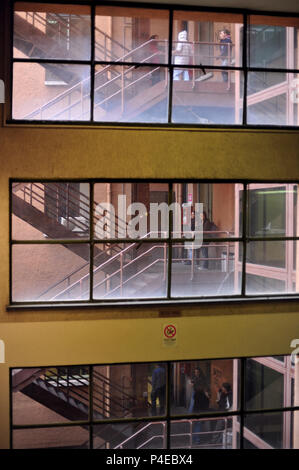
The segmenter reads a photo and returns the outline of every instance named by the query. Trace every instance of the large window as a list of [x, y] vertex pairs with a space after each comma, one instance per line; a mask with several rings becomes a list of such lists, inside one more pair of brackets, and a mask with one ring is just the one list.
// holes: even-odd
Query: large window
[[14, 3], [13, 16], [13, 77], [11, 119], [15, 121], [40, 121], [110, 123], [142, 123], [210, 125], [298, 126], [298, 39], [299, 17], [286, 17], [231, 12], [191, 10], [157, 6], [146, 8], [136, 4], [131, 6], [99, 5], [94, 1], [83, 5], [19, 1]]
[[218, 359], [147, 363], [135, 363], [91, 365], [64, 367], [43, 367], [11, 369], [11, 384], [12, 448], [45, 448], [144, 449], [237, 449], [248, 448], [269, 449], [273, 448], [298, 449], [299, 402], [298, 397], [298, 377], [289, 355], [282, 358], [269, 357], [234, 359]]
[[187, 181], [183, 182], [147, 181], [112, 181], [86, 180], [82, 181], [11, 181], [11, 251], [11, 305], [39, 304], [96, 303], [147, 301], [153, 302], [218, 299], [245, 299], [297, 295], [299, 290], [298, 263], [298, 183], [256, 183]]

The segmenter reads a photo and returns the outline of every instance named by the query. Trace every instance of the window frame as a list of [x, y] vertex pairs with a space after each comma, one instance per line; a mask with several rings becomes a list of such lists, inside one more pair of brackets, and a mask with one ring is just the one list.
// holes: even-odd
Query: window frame
[[[282, 420], [283, 446], [287, 446], [290, 442], [291, 413], [299, 414], [299, 405], [291, 405], [291, 389], [288, 385], [294, 377], [295, 371], [289, 355], [284, 355], [285, 361], [279, 368], [279, 372], [283, 375], [284, 387], [283, 395], [285, 400], [280, 408], [260, 407], [251, 410], [246, 404], [245, 400], [248, 375], [247, 362], [252, 360], [259, 364], [265, 365], [275, 370], [275, 356], [257, 356], [212, 358], [163, 360], [155, 361], [145, 361], [102, 363], [40, 366], [40, 369], [81, 367], [89, 370], [89, 406], [87, 420], [68, 421], [40, 424], [13, 424], [13, 401], [12, 372], [16, 367], [9, 367], [10, 383], [10, 448], [13, 449], [13, 431], [18, 430], [52, 428], [77, 428], [84, 425], [89, 427], [89, 449], [93, 449], [93, 426], [106, 424], [155, 423], [164, 422], [166, 431], [166, 445], [163, 449], [171, 449], [171, 422], [175, 422], [205, 419], [230, 418], [235, 419], [236, 432], [239, 436], [237, 450], [243, 450], [246, 439], [253, 443], [260, 443], [267, 448], [272, 448], [268, 443], [248, 428], [246, 428], [246, 417], [276, 414], [282, 413]], [[104, 417], [100, 421], [93, 417], [93, 368], [100, 366], [121, 366], [141, 364], [151, 366], [158, 363], [166, 366], [166, 399], [164, 415], [158, 414], [154, 416], [113, 418]], [[233, 365], [233, 393], [235, 406], [233, 411], [201, 411], [197, 413], [192, 412], [180, 414], [176, 414], [171, 410], [172, 397], [171, 390], [173, 382], [171, 373], [173, 364], [190, 363], [197, 366], [202, 361], [212, 361], [231, 360]], [[18, 366], [17, 369], [33, 369], [29, 366], [22, 367]], [[191, 446], [190, 450], [195, 451]], [[291, 447], [282, 447], [288, 449]]]
[[[261, 237], [249, 236], [248, 231], [248, 195], [250, 185], [284, 184], [299, 184], [298, 181], [267, 181], [235, 180], [167, 180], [163, 179], [159, 180], [117, 179], [65, 179], [61, 180], [53, 179], [10, 179], [9, 186], [10, 213], [9, 220], [9, 257], [10, 267], [9, 300], [8, 310], [15, 310], [27, 308], [55, 308], [109, 307], [124, 306], [129, 305], [130, 307], [149, 306], [183, 305], [209, 303], [245, 302], [291, 300], [299, 300], [299, 292], [268, 294], [247, 294], [246, 289], [246, 278], [247, 274], [246, 267], [250, 262], [246, 260], [246, 256], [248, 243], [256, 241], [270, 242], [277, 241], [299, 241], [299, 236], [265, 236]], [[140, 243], [140, 238], [119, 238], [111, 239], [107, 238], [99, 239], [94, 234], [94, 213], [92, 209], [94, 205], [94, 185], [99, 183], [163, 183], [168, 184], [168, 201], [172, 201], [173, 183], [214, 184], [228, 183], [235, 184], [238, 191], [243, 187], [242, 214], [242, 232], [231, 237], [223, 238], [203, 238], [203, 240], [215, 243], [231, 242], [236, 244], [238, 255], [242, 245], [242, 261], [235, 261], [241, 267], [236, 272], [241, 274], [240, 293], [236, 294], [217, 296], [191, 296], [177, 297], [171, 294], [172, 260], [172, 245], [185, 242], [186, 238], [175, 238], [171, 236], [173, 227], [172, 212], [169, 210], [169, 232], [166, 238], [143, 238], [141, 243], [158, 244], [167, 244], [168, 255], [166, 259], [167, 267], [166, 279], [167, 293], [164, 297], [135, 297], [131, 298], [125, 297], [120, 297], [116, 299], [100, 299], [94, 298], [93, 290], [94, 286], [93, 279], [94, 266], [93, 257], [93, 247], [98, 243]], [[62, 183], [89, 183], [89, 237], [82, 239], [62, 239], [56, 238], [48, 240], [32, 240], [12, 239], [12, 226], [13, 206], [12, 199], [14, 183], [54, 183], [52, 182]], [[89, 246], [89, 300], [17, 301], [13, 300], [12, 252], [13, 246], [24, 245], [42, 245], [85, 244]], [[286, 267], [281, 269], [285, 271]]]
[[[124, 2], [123, 3], [106, 1], [100, 2], [96, 0], [80, 0], [80, 5], [89, 6], [91, 10], [91, 57], [88, 61], [43, 59], [19, 59], [13, 58], [13, 26], [14, 4], [19, 0], [14, 0], [10, 6], [10, 14], [11, 34], [9, 40], [9, 54], [11, 58], [9, 78], [9, 93], [10, 97], [6, 112], [5, 125], [48, 126], [54, 125], [105, 127], [157, 127], [176, 128], [185, 127], [209, 129], [214, 128], [229, 129], [233, 128], [242, 129], [297, 129], [299, 125], [289, 124], [284, 125], [264, 124], [247, 124], [247, 112], [249, 105], [247, 100], [248, 96], [247, 91], [248, 76], [250, 72], [261, 72], [295, 74], [299, 74], [299, 69], [253, 67], [249, 66], [246, 52], [249, 42], [248, 28], [250, 15], [280, 17], [294, 17], [299, 18], [299, 13], [257, 11], [248, 9], [228, 8], [202, 7], [177, 5]], [[95, 36], [94, 32], [95, 16], [95, 10], [97, 5], [133, 8], [147, 8], [161, 10], [168, 10], [169, 14], [168, 64], [160, 64], [169, 70], [168, 111], [168, 122], [163, 123], [155, 122], [142, 122], [94, 121], [94, 76], [96, 65], [105, 64], [131, 66], [141, 64], [132, 62], [111, 62], [99, 61], [95, 59], [94, 44]], [[172, 62], [172, 20], [174, 11], [185, 11], [239, 14], [243, 16], [243, 29], [242, 66], [212, 66], [192, 65], [192, 69], [199, 70], [215, 70], [240, 71], [243, 75], [244, 90], [243, 94], [242, 119], [240, 124], [217, 124], [172, 122], [171, 118], [172, 112], [173, 72], [175, 66]], [[90, 65], [90, 120], [83, 121], [65, 120], [36, 120], [12, 119], [12, 99], [13, 67], [13, 63], [60, 63]], [[55, 1], [51, 0], [39, 2], [34, 0], [29, 3], [72, 4], [71, 0]], [[183, 65], [179, 68], [190, 70], [190, 66]], [[18, 1], [23, 4], [24, 0]]]

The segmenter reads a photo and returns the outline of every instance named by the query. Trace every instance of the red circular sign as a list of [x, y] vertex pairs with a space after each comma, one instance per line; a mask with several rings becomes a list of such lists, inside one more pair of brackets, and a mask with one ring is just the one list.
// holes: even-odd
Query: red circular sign
[[171, 325], [167, 325], [164, 329], [164, 334], [166, 338], [174, 338], [176, 334], [176, 330], [175, 326], [170, 324]]

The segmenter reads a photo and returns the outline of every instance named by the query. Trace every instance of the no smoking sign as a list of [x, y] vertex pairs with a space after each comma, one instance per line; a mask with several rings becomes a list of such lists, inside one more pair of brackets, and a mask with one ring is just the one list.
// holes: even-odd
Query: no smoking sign
[[164, 346], [176, 346], [177, 344], [177, 327], [176, 325], [172, 323], [173, 324], [167, 324], [163, 326], [163, 342]]

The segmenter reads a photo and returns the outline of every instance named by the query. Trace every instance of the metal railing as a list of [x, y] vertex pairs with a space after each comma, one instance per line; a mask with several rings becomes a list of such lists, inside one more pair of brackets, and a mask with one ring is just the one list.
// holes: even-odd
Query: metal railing
[[[128, 393], [121, 387], [116, 382], [112, 381], [99, 372], [94, 371], [93, 376], [93, 402], [94, 410], [103, 417], [120, 415], [125, 418], [133, 413], [136, 406], [136, 397]], [[89, 401], [89, 393], [90, 379], [88, 374], [75, 373], [70, 373], [69, 370], [61, 371], [59, 369], [48, 369], [44, 375], [36, 378], [34, 382], [38, 385], [43, 384], [48, 388], [47, 386], [51, 386], [63, 393], [66, 400], [69, 404], [73, 404], [72, 399], [77, 401], [88, 407]], [[129, 406], [125, 405], [129, 402]]]
[[[186, 432], [171, 432], [171, 439], [179, 438], [189, 442], [181, 448], [218, 448], [220, 447], [226, 449], [231, 448], [231, 444], [229, 441], [229, 432], [231, 428], [229, 424], [229, 418], [201, 418], [200, 420], [188, 419], [179, 421], [179, 424], [185, 423], [189, 426], [189, 430]], [[155, 441], [160, 440], [163, 446], [154, 448], [166, 448], [167, 432], [166, 422], [156, 422], [152, 423], [149, 423], [137, 431], [113, 448], [116, 449], [127, 449], [131, 448], [138, 449], [146, 448]], [[203, 423], [213, 421], [222, 422], [223, 426], [223, 429], [218, 429], [211, 431], [194, 431], [195, 426], [198, 422]], [[130, 448], [130, 444], [137, 440], [137, 438], [142, 438], [143, 434], [153, 431], [153, 427], [157, 427], [158, 425], [162, 426], [162, 433], [158, 434], [154, 434], [151, 436], [146, 436], [144, 441], [140, 444]], [[206, 436], [208, 443], [200, 444], [201, 439]], [[199, 440], [199, 444], [195, 442]], [[209, 436], [211, 440], [209, 443]], [[214, 442], [219, 440], [220, 442]]]
[[[94, 94], [105, 95], [94, 106], [94, 110], [101, 108], [105, 113], [105, 108], [108, 104], [119, 97], [120, 99], [115, 106], [119, 106], [121, 115], [125, 112], [126, 94], [130, 89], [136, 94], [137, 85], [144, 81], [148, 81], [155, 71], [163, 68], [165, 76], [164, 81], [164, 89], [167, 89], [168, 83], [168, 72], [167, 67], [163, 67], [163, 60], [159, 65], [155, 64], [157, 54], [165, 55], [165, 63], [167, 63], [167, 48], [168, 40], [158, 41], [163, 44], [162, 51], [159, 53], [148, 52], [149, 46], [157, 40], [148, 40], [115, 60], [113, 64], [104, 66], [101, 70], [97, 71], [94, 78], [95, 82], [103, 80], [105, 81], [99, 85], [95, 85]], [[50, 119], [58, 119], [67, 112], [69, 120], [70, 119], [72, 110], [79, 106], [81, 119], [84, 120], [89, 114], [89, 106], [86, 112], [84, 105], [86, 101], [89, 105], [90, 99], [89, 87], [90, 85], [90, 76], [81, 81], [32, 112], [25, 116], [25, 119], [32, 119], [38, 115], [42, 120], [45, 112], [61, 103], [61, 109], [55, 111]], [[125, 67], [121, 66], [121, 72], [116, 70], [117, 63], [135, 61], [135, 56], [138, 56], [138, 62], [143, 65], [154, 63], [151, 70], [146, 69], [143, 73], [138, 72], [138, 78], [134, 76], [136, 69], [135, 65]], [[201, 65], [203, 56], [195, 52], [195, 46], [219, 46], [219, 43], [197, 42], [193, 42], [193, 52], [190, 67], [195, 64]], [[202, 77], [203, 71], [192, 69], [192, 87], [194, 88], [198, 77], [198, 72]], [[231, 63], [233, 45], [229, 46], [227, 59]], [[227, 88], [230, 89], [231, 79], [231, 71], [228, 70], [228, 83]], [[208, 59], [218, 60], [220, 56], [212, 55]], [[144, 94], [144, 88], [139, 92]], [[64, 104], [64, 100], [67, 100], [67, 105]], [[109, 91], [109, 87], [114, 89]]]

